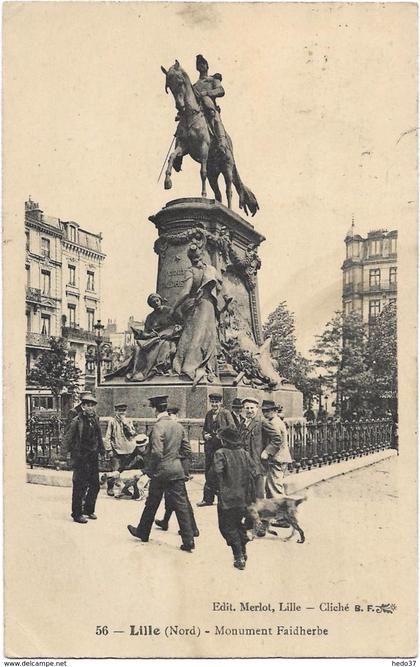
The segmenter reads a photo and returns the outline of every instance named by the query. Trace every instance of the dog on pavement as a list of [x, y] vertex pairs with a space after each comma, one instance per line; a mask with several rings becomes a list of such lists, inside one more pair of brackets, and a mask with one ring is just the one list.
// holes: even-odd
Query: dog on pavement
[[276, 531], [272, 530], [272, 526], [286, 528], [290, 527], [293, 529], [291, 535], [284, 540], [289, 540], [297, 531], [299, 535], [298, 543], [304, 543], [305, 539], [304, 533], [298, 523], [296, 516], [297, 508], [302, 502], [306, 500], [306, 497], [294, 498], [290, 496], [278, 496], [273, 498], [259, 499], [247, 508], [246, 527], [248, 530], [248, 535], [251, 540], [257, 537], [264, 537], [267, 532], [274, 535], [278, 535]]

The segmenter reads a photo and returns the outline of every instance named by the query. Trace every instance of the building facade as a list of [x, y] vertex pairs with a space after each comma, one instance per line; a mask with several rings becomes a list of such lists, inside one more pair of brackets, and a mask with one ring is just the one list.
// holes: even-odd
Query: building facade
[[130, 355], [135, 346], [135, 341], [133, 329], [140, 330], [144, 328], [144, 320], [135, 320], [134, 316], [130, 316], [124, 331], [117, 331], [117, 324], [115, 320], [108, 319], [107, 325], [104, 330], [105, 335], [112, 345], [112, 366], [114, 370]]
[[343, 277], [343, 289], [342, 294], [343, 310], [345, 314], [355, 311], [359, 312], [364, 322], [368, 325], [373, 322], [388, 303], [397, 301], [397, 231], [378, 230], [370, 231], [365, 239], [354, 231], [354, 223], [345, 238], [346, 250], [346, 258], [342, 265]]
[[[62, 220], [44, 214], [37, 203], [29, 199], [25, 204], [26, 263], [26, 368], [28, 374], [42, 351], [49, 348], [49, 338], [65, 336], [69, 342], [69, 352], [82, 372], [80, 389], [92, 389], [95, 383], [95, 372], [86, 368], [86, 352], [95, 345], [95, 335], [94, 324], [100, 317], [101, 271], [105, 255], [101, 249], [102, 236], [84, 230], [75, 222]], [[54, 409], [51, 392], [27, 386], [27, 407], [29, 414], [38, 409]]]

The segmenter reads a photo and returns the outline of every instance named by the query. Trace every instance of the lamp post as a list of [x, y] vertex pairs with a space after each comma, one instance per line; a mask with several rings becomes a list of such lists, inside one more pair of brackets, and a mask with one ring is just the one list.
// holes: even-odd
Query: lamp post
[[86, 361], [86, 368], [89, 373], [93, 372], [96, 364], [96, 386], [99, 386], [101, 382], [101, 367], [104, 362], [105, 364], [105, 370], [110, 372], [112, 363], [112, 345], [108, 340], [104, 340], [102, 333], [105, 328], [100, 319], [93, 326], [96, 333], [95, 339], [96, 346], [90, 345], [88, 346], [85, 357]]
[[103, 342], [103, 337], [102, 333], [105, 327], [101, 322], [101, 320], [97, 320], [93, 327], [96, 332], [95, 340], [96, 344], [96, 378], [97, 386], [99, 386], [101, 381], [101, 346]]

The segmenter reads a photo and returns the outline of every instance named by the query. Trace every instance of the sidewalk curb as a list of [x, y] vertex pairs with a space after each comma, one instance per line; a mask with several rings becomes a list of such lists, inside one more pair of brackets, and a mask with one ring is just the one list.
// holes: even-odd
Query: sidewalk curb
[[326, 481], [333, 478], [374, 464], [398, 455], [396, 449], [388, 449], [345, 461], [308, 470], [287, 477], [285, 483], [287, 495], [289, 495], [323, 481]]
[[[287, 477], [285, 484], [287, 493], [291, 494], [323, 481], [369, 466], [380, 461], [385, 460], [397, 455], [397, 451], [393, 449], [387, 449], [375, 453], [349, 460], [304, 471]], [[27, 483], [61, 487], [72, 487], [72, 471], [67, 471], [37, 468], [27, 471]]]

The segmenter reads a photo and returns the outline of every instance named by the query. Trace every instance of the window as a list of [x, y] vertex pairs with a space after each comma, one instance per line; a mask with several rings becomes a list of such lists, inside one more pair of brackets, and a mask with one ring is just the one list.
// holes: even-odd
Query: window
[[51, 327], [50, 326], [50, 316], [45, 314], [41, 314], [41, 334], [48, 336], [50, 336]]
[[76, 305], [74, 304], [68, 304], [68, 314], [69, 326], [73, 328], [76, 324]]
[[69, 285], [75, 286], [76, 284], [76, 267], [74, 266], [69, 265], [68, 267], [69, 271]]
[[92, 271], [87, 271], [87, 285], [86, 289], [89, 291], [94, 291], [95, 287], [94, 286], [94, 272]]
[[382, 243], [381, 239], [375, 239], [370, 241], [369, 248], [370, 256], [373, 256], [380, 255], [382, 251], [381, 249], [382, 247]]
[[77, 242], [76, 231], [76, 227], [75, 227], [72, 225], [71, 224], [68, 228], [68, 232], [69, 240], [73, 242]]
[[41, 410], [52, 410], [53, 408], [53, 397], [43, 396], [32, 396], [32, 406], [34, 409]]
[[30, 232], [28, 231], [25, 232], [26, 238], [26, 251], [30, 252]]
[[375, 286], [380, 286], [381, 278], [381, 272], [379, 268], [374, 268], [376, 269], [370, 269], [369, 274], [369, 285], [370, 287]]
[[390, 254], [396, 254], [397, 252], [397, 239], [396, 237], [390, 239]]
[[88, 330], [93, 332], [94, 328], [93, 327], [94, 323], [95, 311], [92, 309], [87, 309], [87, 319], [88, 327], [87, 325]]
[[346, 258], [348, 259], [354, 257], [358, 258], [359, 256], [360, 243], [361, 242], [352, 240], [353, 241], [348, 242], [346, 246]]
[[345, 303], [345, 315], [347, 315], [351, 313], [353, 309], [352, 306], [352, 302], [350, 301], [346, 302]]
[[41, 238], [41, 254], [45, 257], [50, 257], [50, 240], [45, 238]]
[[26, 265], [26, 286], [29, 287], [30, 287], [30, 266], [28, 265]]
[[31, 314], [30, 310], [27, 310], [26, 313], [26, 328], [27, 332], [31, 332]]
[[350, 271], [345, 271], [344, 276], [344, 281], [345, 285], [348, 285], [352, 283], [352, 272]]
[[43, 295], [50, 295], [51, 285], [51, 275], [49, 271], [43, 270], [41, 272], [41, 290]]
[[371, 300], [369, 303], [369, 321], [373, 321], [380, 313], [381, 304], [380, 300]]
[[389, 283], [392, 284], [396, 283], [397, 281], [397, 267], [390, 267], [389, 272]]

